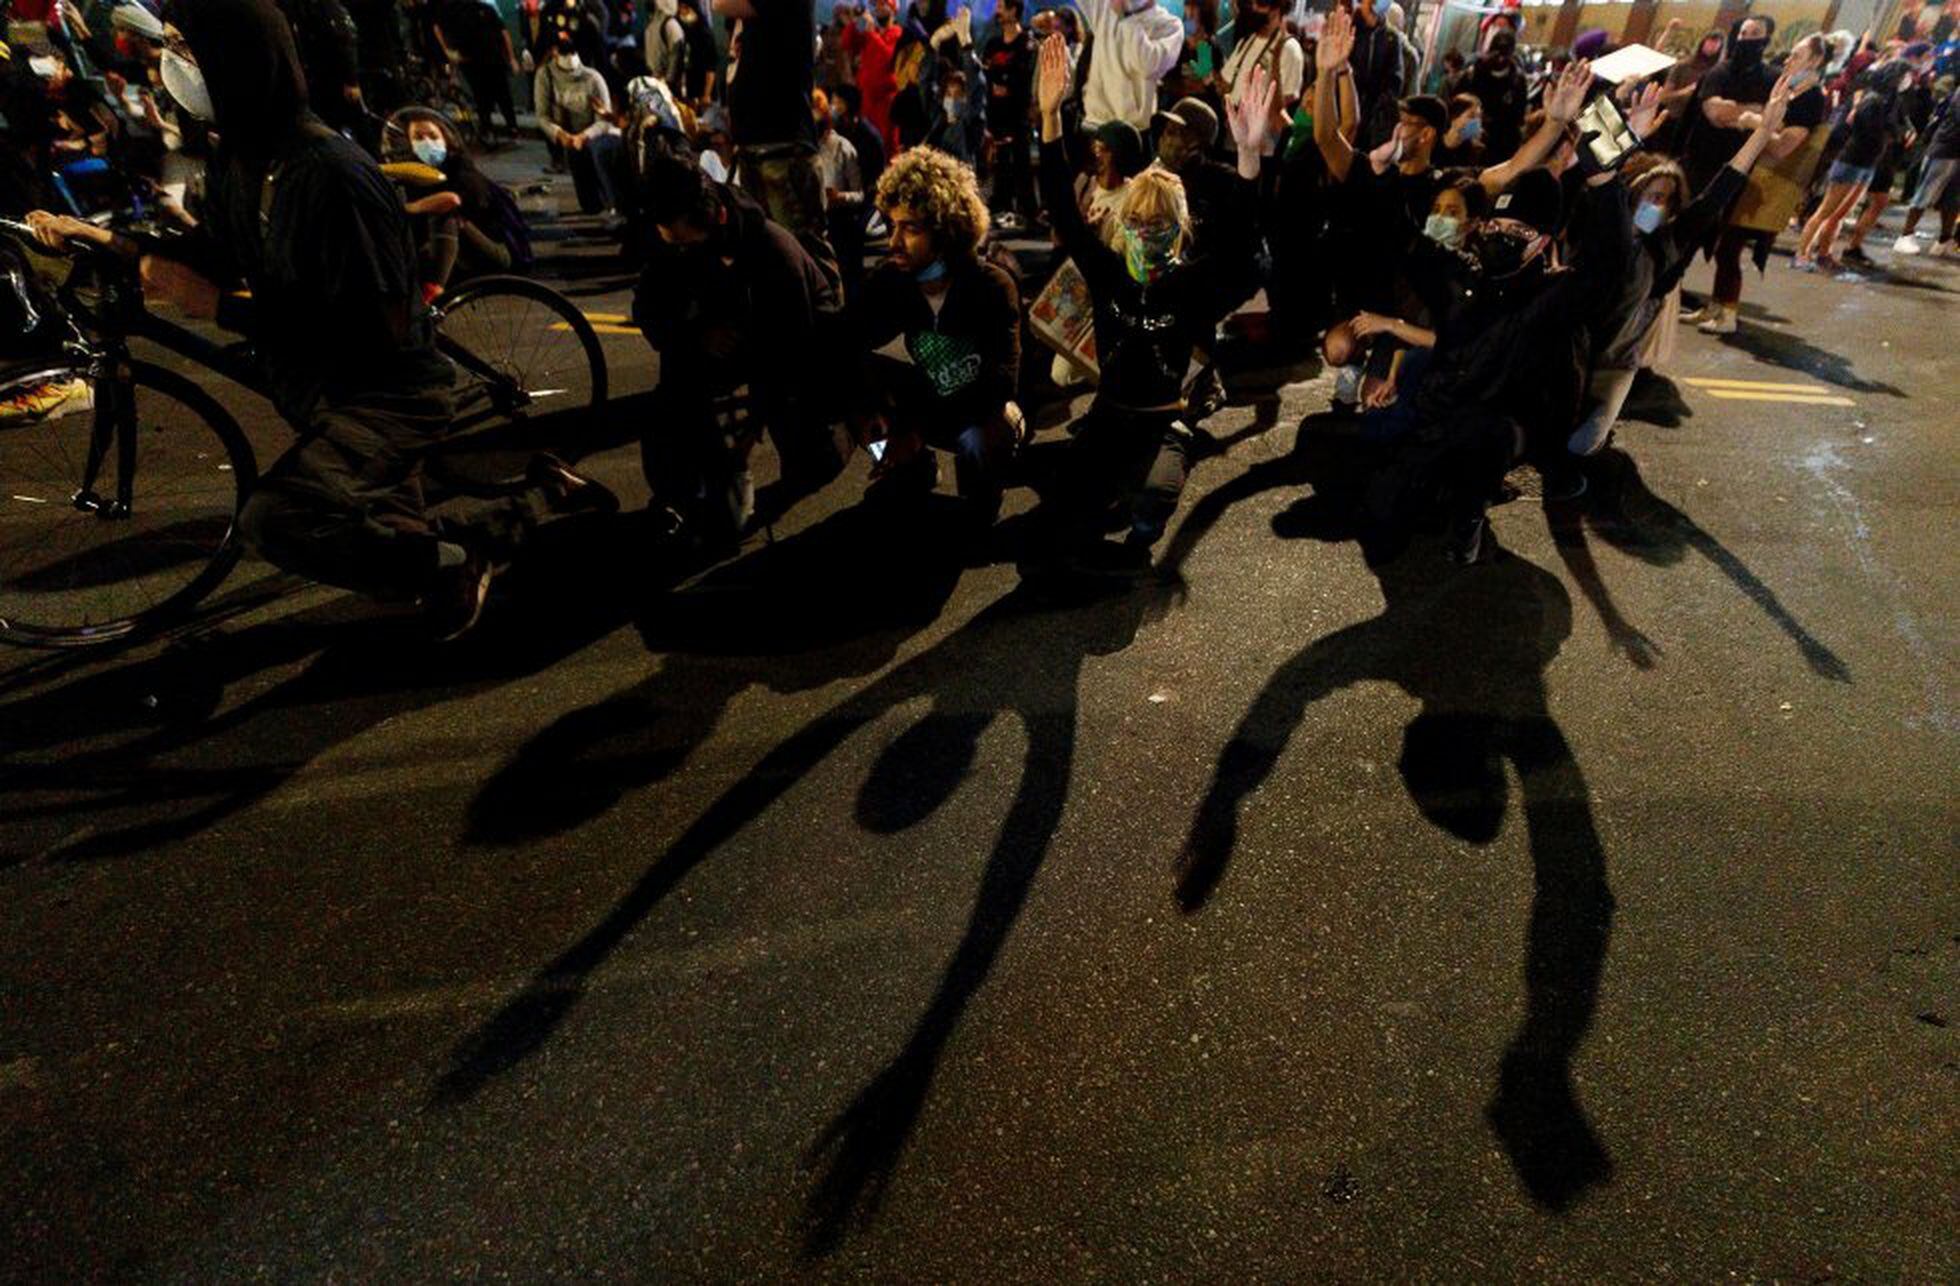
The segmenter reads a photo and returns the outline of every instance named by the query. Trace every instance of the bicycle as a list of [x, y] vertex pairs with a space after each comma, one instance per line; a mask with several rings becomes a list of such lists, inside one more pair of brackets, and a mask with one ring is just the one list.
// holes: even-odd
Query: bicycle
[[[65, 389], [61, 405], [33, 418], [0, 421], [0, 643], [52, 648], [99, 645], [144, 635], [182, 619], [226, 578], [240, 557], [235, 519], [259, 473], [255, 452], [235, 418], [197, 382], [132, 354], [131, 340], [145, 340], [264, 396], [248, 345], [222, 344], [145, 308], [136, 264], [89, 247], [74, 246], [71, 268], [56, 292], [67, 337], [55, 357], [0, 374], [0, 400], [24, 389]], [[437, 307], [437, 347], [477, 382], [480, 392], [440, 448], [446, 451], [536, 416], [602, 405], [608, 396], [605, 356], [593, 326], [572, 303], [540, 282], [489, 275], [462, 284]], [[27, 224], [0, 218], [0, 235], [45, 255]]]

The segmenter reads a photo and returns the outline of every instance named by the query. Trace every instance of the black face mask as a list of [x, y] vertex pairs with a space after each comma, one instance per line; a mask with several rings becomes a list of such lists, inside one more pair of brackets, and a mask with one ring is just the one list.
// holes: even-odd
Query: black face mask
[[1532, 244], [1530, 240], [1509, 232], [1480, 230], [1470, 235], [1465, 247], [1477, 260], [1486, 279], [1495, 282], [1508, 281], [1538, 262], [1535, 258], [1528, 264], [1527, 259]]
[[1753, 70], [1760, 65], [1768, 43], [1767, 38], [1734, 41], [1730, 54], [1730, 61], [1741, 70]]

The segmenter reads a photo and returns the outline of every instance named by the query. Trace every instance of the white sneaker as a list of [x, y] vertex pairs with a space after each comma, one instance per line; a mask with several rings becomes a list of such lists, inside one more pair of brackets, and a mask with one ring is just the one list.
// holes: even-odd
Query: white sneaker
[[1736, 333], [1738, 327], [1737, 316], [1734, 311], [1725, 308], [1717, 311], [1715, 315], [1700, 323], [1696, 329], [1702, 333], [1712, 335], [1727, 335]]
[[1717, 314], [1716, 306], [1712, 303], [1708, 303], [1697, 309], [1683, 309], [1678, 315], [1677, 320], [1682, 324], [1697, 325], [1712, 320]]
[[1892, 249], [1895, 254], [1906, 256], [1921, 254], [1922, 249], [1914, 234], [1907, 233], [1900, 236], [1894, 243]]
[[1947, 241], [1936, 244], [1931, 253], [1936, 257], [1951, 258], [1960, 257], [1960, 241]]

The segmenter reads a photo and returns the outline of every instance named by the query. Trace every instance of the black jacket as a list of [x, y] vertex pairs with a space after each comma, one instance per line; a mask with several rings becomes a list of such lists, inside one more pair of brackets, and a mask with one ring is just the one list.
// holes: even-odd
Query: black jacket
[[1575, 267], [1505, 284], [1488, 280], [1474, 258], [1418, 236], [1410, 248], [1410, 277], [1424, 296], [1438, 336], [1428, 370], [1416, 394], [1416, 409], [1425, 431], [1437, 432], [1464, 416], [1508, 416], [1524, 422], [1528, 432], [1568, 430], [1577, 417], [1590, 358], [1589, 322], [1599, 298], [1625, 276], [1634, 245], [1624, 184], [1617, 178], [1598, 187], [1582, 187], [1584, 240], [1574, 248]]
[[910, 274], [887, 262], [868, 275], [851, 316], [856, 351], [869, 354], [902, 337], [913, 365], [922, 373], [945, 418], [964, 427], [998, 415], [1016, 390], [1020, 363], [1020, 299], [1015, 282], [1002, 268], [978, 258], [949, 261], [947, 289], [936, 314]]
[[1093, 300], [1095, 338], [1100, 372], [1095, 406], [1127, 410], [1181, 409], [1183, 384], [1196, 347], [1210, 340], [1213, 330], [1210, 275], [1202, 259], [1190, 259], [1169, 269], [1155, 283], [1139, 283], [1130, 275], [1123, 256], [1107, 246], [1083, 218], [1072, 189], [1070, 171], [1061, 142], [1041, 142], [1041, 192], [1063, 250], [1082, 274]]

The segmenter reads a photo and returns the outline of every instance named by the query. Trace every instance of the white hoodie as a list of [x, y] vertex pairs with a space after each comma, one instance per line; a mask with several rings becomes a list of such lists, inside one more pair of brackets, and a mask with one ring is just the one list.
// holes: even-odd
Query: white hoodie
[[1091, 129], [1113, 120], [1124, 120], [1141, 131], [1147, 131], [1156, 106], [1158, 84], [1175, 66], [1184, 42], [1183, 22], [1152, 0], [1078, 0], [1094, 39], [1087, 82], [1083, 85], [1084, 127]]

